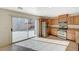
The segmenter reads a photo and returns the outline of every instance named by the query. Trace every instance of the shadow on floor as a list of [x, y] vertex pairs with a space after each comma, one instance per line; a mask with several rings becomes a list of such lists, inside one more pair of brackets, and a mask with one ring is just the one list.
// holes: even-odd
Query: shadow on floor
[[20, 46], [16, 45], [12, 45], [2, 48], [0, 48], [0, 51], [35, 51], [37, 50], [33, 50], [33, 49]]

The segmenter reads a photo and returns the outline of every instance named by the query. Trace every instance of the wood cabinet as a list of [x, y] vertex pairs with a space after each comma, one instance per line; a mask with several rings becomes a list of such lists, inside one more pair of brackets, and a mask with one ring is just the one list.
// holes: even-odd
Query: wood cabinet
[[48, 26], [47, 31], [49, 36], [51, 32], [51, 30], [50, 26], [52, 22], [51, 23], [51, 19], [48, 19], [47, 22]]
[[51, 25], [52, 24], [52, 20], [50, 19], [47, 20], [48, 25]]
[[58, 25], [58, 17], [54, 17], [50, 20], [52, 20], [51, 23], [53, 25]]
[[48, 26], [47, 31], [48, 35], [52, 34], [51, 33], [51, 28], [49, 27]]
[[59, 22], [63, 21], [66, 22], [67, 22], [68, 14], [66, 14], [58, 16]]
[[55, 21], [54, 19], [50, 19], [52, 20], [51, 23], [53, 26]]
[[78, 43], [79, 45], [79, 30], [74, 31], [77, 33], [75, 33], [76, 39], [76, 43]]
[[39, 36], [42, 36], [42, 17], [39, 17]]
[[51, 35], [56, 35], [57, 37], [57, 29], [55, 28], [51, 28]]
[[74, 16], [74, 23], [75, 25], [79, 25], [79, 16]]
[[73, 25], [74, 23], [74, 16], [68, 16], [67, 23], [68, 21], [68, 25]]
[[55, 19], [54, 22], [55, 25], [58, 25], [58, 19]]
[[74, 41], [75, 41], [75, 30], [71, 29], [68, 29], [67, 32], [67, 39]]

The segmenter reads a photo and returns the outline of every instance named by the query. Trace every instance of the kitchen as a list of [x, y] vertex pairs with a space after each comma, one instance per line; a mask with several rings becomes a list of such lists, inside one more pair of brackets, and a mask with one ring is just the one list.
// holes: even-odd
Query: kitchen
[[[46, 29], [46, 33], [45, 31], [46, 35], [45, 38], [50, 37], [51, 35], [52, 38], [51, 39], [55, 37], [60, 38], [62, 40], [66, 40], [74, 42], [78, 44], [79, 44], [79, 16], [77, 12], [77, 14], [73, 13], [74, 14], [67, 14], [61, 15], [54, 17], [50, 18], [52, 17], [48, 18], [50, 17], [47, 18], [46, 16], [46, 21], [45, 21], [47, 26]], [[43, 17], [38, 18], [41, 20], [42, 18]], [[42, 36], [40, 33], [41, 37], [43, 37], [45, 36]], [[42, 31], [41, 32], [42, 34]], [[44, 32], [43, 31], [43, 33], [44, 33]], [[72, 43], [72, 45], [73, 45], [73, 44]]]
[[[2, 12], [1, 16], [3, 16], [1, 19], [4, 20], [3, 22], [3, 24], [1, 24], [1, 26], [3, 25], [3, 26], [6, 26], [5, 28], [10, 25], [10, 27], [8, 27], [9, 28], [10, 33], [9, 33], [9, 37], [5, 33], [6, 37], [8, 37], [8, 39], [7, 42], [9, 42], [8, 44], [5, 44], [6, 45], [10, 44], [10, 48], [8, 48], [8, 50], [15, 47], [15, 49], [11, 50], [12, 52], [13, 50], [18, 50], [19, 51], [20, 49], [17, 49], [16, 47], [18, 46], [25, 47], [24, 49], [27, 51], [27, 49], [25, 49], [25, 48], [30, 48], [32, 50], [32, 49], [36, 51], [78, 51], [78, 45], [79, 45], [79, 14], [78, 14], [78, 11], [77, 11], [77, 13], [75, 13], [76, 11], [74, 11], [74, 13], [70, 13], [71, 11], [73, 12], [72, 10], [75, 9], [75, 10], [79, 10], [77, 8], [69, 8], [67, 9], [67, 8], [61, 7], [59, 8], [58, 7], [56, 8], [57, 7], [49, 8], [47, 7], [47, 8], [44, 8], [44, 7], [43, 8], [36, 8], [38, 12], [40, 11], [41, 16], [36, 16], [37, 18], [33, 18], [31, 17], [32, 19], [37, 19], [38, 20], [36, 24], [37, 24], [37, 26], [36, 29], [39, 29], [37, 31], [35, 30], [35, 33], [37, 33], [37, 36], [34, 36], [34, 37], [28, 39], [29, 35], [27, 36], [25, 34], [21, 34], [21, 35], [19, 34], [18, 35], [20, 35], [20, 37], [18, 38], [19, 41], [15, 42], [14, 44], [12, 44], [12, 35], [11, 35], [13, 33], [11, 32], [11, 28], [13, 28], [11, 26], [14, 23], [11, 23], [11, 20], [13, 20], [10, 17], [12, 17], [12, 16], [16, 16], [16, 17], [22, 17], [22, 18], [17, 18], [16, 20], [20, 19], [21, 20], [21, 19], [24, 19], [24, 21], [23, 21], [24, 23], [23, 24], [30, 24], [30, 23], [27, 23], [27, 17], [26, 16], [27, 16], [27, 14], [25, 15], [25, 13], [23, 13], [23, 10], [22, 13], [18, 11], [18, 8], [15, 8], [15, 9], [17, 9], [17, 11], [16, 10], [12, 11], [14, 8], [11, 9], [9, 10], [6, 9], [1, 9], [1, 12]], [[23, 27], [20, 28], [23, 29], [23, 31], [20, 32], [23, 32], [24, 31], [24, 33], [26, 33], [26, 30], [24, 31], [24, 28], [26, 29], [27, 28], [30, 27], [29, 26], [28, 27], [23, 25]], [[8, 22], [6, 22], [8, 25], [6, 26], [6, 25], [4, 25], [5, 17], [9, 17], [7, 19]], [[56, 13], [54, 13], [54, 11], [56, 11], [60, 9], [60, 11], [57, 12], [57, 14]], [[26, 8], [23, 9], [28, 10], [29, 8], [26, 7]], [[1, 43], [3, 42], [6, 42], [3, 39]], [[31, 30], [29, 28], [27, 32]], [[27, 33], [31, 35], [32, 32], [31, 33]], [[33, 10], [30, 6], [31, 10]], [[65, 12], [65, 13], [61, 13], [63, 11], [63, 12]], [[8, 33], [8, 29], [7, 29], [7, 33]], [[4, 50], [4, 49], [0, 49], [0, 50]], [[3, 13], [5, 13], [5, 16], [4, 15]], [[69, 9], [70, 9], [70, 12], [69, 12]], [[16, 34], [15, 37], [17, 36]], [[51, 12], [53, 12], [53, 14]], [[6, 38], [3, 36], [4, 38]], [[13, 45], [12, 47], [11, 45]], [[48, 16], [45, 16], [48, 15]], [[4, 29], [4, 28], [1, 28]], [[63, 9], [65, 9], [63, 10]], [[44, 12], [44, 11], [46, 11]], [[60, 11], [62, 11], [60, 12]], [[48, 13], [48, 12], [50, 12]], [[49, 17], [49, 16], [51, 16]], [[2, 23], [2, 21], [1, 22]], [[9, 22], [9, 24], [8, 23]], [[1, 34], [1, 35], [3, 35]], [[20, 40], [20, 39], [22, 39]], [[36, 11], [36, 10], [35, 10]], [[42, 13], [43, 12], [43, 13]], [[68, 12], [68, 13], [67, 13]], [[23, 14], [22, 14], [23, 13]], [[60, 14], [59, 13], [60, 13]], [[3, 14], [3, 15], [2, 14]], [[58, 14], [59, 14], [59, 15]], [[23, 15], [24, 15], [24, 16]], [[35, 16], [35, 15], [34, 15]], [[3, 18], [3, 19], [2, 18]], [[26, 19], [25, 18], [26, 18]], [[26, 20], [26, 21], [25, 20]], [[24, 21], [25, 21], [25, 22]], [[20, 25], [21, 26], [21, 25]], [[6, 29], [5, 29], [6, 30]], [[3, 33], [3, 32], [2, 33]], [[25, 37], [24, 36], [25, 36]], [[10, 38], [11, 38], [11, 39]], [[17, 40], [17, 39], [16, 39]], [[9, 42], [10, 41], [10, 42]], [[6, 49], [5, 49], [6, 50]]]

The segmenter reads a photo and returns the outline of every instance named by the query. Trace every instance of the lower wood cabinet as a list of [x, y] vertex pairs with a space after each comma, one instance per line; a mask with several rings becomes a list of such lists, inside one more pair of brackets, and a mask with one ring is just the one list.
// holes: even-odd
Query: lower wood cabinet
[[75, 30], [71, 29], [68, 29], [67, 32], [67, 39], [74, 41], [75, 41]]
[[79, 45], [79, 30], [74, 32], [76, 32], [75, 36], [76, 34], [76, 43], [78, 43]]
[[57, 29], [55, 28], [51, 28], [51, 35], [56, 35], [57, 37]]

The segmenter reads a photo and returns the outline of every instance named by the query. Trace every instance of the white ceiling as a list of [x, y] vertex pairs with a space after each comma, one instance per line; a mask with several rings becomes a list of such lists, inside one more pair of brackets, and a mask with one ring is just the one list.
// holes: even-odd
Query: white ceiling
[[70, 14], [79, 12], [79, 7], [50, 7], [52, 8], [46, 7], [23, 7], [22, 6], [23, 10], [21, 10], [16, 7], [3, 7], [1, 8], [12, 10], [23, 12], [28, 13], [39, 16], [47, 16], [51, 17], [56, 16], [63, 14]]

